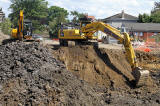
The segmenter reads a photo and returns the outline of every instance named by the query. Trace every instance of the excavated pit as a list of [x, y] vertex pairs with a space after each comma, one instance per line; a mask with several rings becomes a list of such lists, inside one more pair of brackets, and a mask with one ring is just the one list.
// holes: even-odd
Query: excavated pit
[[[108, 94], [111, 96], [107, 96], [107, 103], [113, 105], [122, 105], [120, 106], [127, 105], [143, 105], [158, 105], [160, 104], [159, 100], [160, 94], [159, 95], [160, 87], [160, 71], [158, 67], [157, 66], [148, 68], [150, 72], [150, 76], [146, 83], [146, 86], [145, 86], [138, 88], [134, 88], [132, 81], [134, 79], [132, 75], [131, 74], [131, 68], [124, 54], [124, 50], [114, 49], [99, 49], [92, 46], [86, 46], [80, 45], [82, 46], [68, 47], [63, 47], [55, 48], [53, 49], [53, 53], [57, 59], [58, 60], [62, 61], [66, 66], [66, 68], [79, 78], [88, 82], [93, 85], [105, 86], [107, 88], [111, 90], [111, 94]], [[142, 68], [147, 69], [146, 65], [152, 64], [156, 65], [154, 64], [160, 65], [160, 59], [159, 54], [154, 55], [150, 53], [146, 53], [137, 51], [136, 52], [137, 59], [139, 64]]]
[[[127, 60], [125, 56], [124, 51], [120, 50], [112, 49], [100, 49], [96, 47], [92, 46], [84, 46], [80, 45], [82, 46], [68, 47], [62, 47], [55, 52], [54, 51], [54, 55], [56, 55], [56, 58], [61, 61], [64, 62], [68, 70], [70, 71], [80, 78], [88, 82], [93, 84], [97, 84], [102, 85], [108, 88], [119, 89], [133, 88], [134, 86], [133, 80], [134, 80], [133, 76], [131, 74], [131, 69], [130, 65]], [[148, 86], [152, 86], [154, 85], [151, 79], [149, 79], [146, 85]]]

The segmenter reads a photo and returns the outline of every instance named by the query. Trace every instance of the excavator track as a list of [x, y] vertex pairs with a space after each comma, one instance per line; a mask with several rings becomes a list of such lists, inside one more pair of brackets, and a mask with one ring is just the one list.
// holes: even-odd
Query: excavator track
[[71, 47], [75, 46], [76, 45], [75, 41], [68, 41], [68, 46]]

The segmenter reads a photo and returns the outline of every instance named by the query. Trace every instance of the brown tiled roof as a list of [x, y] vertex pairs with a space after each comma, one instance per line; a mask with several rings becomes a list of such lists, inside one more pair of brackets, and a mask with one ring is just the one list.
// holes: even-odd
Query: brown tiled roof
[[93, 16], [88, 16], [88, 18], [95, 19], [95, 17]]

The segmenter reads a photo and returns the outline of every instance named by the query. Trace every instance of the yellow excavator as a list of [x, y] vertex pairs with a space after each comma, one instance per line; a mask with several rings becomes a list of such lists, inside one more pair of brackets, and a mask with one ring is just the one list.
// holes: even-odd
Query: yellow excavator
[[19, 15], [18, 24], [18, 28], [12, 29], [11, 36], [12, 39], [16, 39], [22, 41], [23, 39], [28, 40], [32, 40], [32, 25], [31, 21], [28, 20], [24, 21], [24, 19], [23, 10], [21, 10]]
[[132, 74], [135, 79], [136, 85], [137, 86], [141, 86], [145, 85], [147, 80], [149, 76], [149, 71], [147, 70], [143, 70], [142, 68], [138, 67], [134, 50], [132, 46], [130, 38], [128, 33], [124, 32], [125, 33], [122, 33], [117, 29], [108, 24], [106, 24], [102, 22], [96, 21], [98, 22], [94, 22], [90, 19], [85, 17], [86, 18], [81, 18], [80, 26], [74, 27], [65, 27], [62, 25], [58, 35], [59, 37], [60, 45], [65, 45], [72, 46], [76, 44], [77, 43], [81, 42], [85, 42], [89, 40], [94, 40], [98, 38], [95, 36], [94, 35], [95, 32], [100, 31], [104, 32], [104, 33], [113, 37], [119, 41], [120, 43], [124, 45], [126, 53], [126, 56], [130, 65], [132, 69]]

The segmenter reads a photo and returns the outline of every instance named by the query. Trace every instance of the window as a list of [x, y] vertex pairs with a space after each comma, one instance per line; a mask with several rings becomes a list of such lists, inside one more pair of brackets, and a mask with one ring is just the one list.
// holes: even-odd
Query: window
[[157, 35], [159, 33], [154, 33], [154, 35]]
[[143, 36], [143, 32], [140, 32], [139, 35], [142, 36]]
[[138, 36], [138, 32], [134, 32], [134, 35]]

